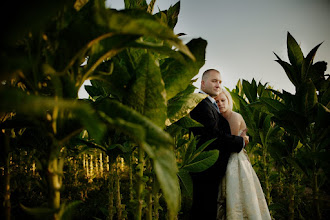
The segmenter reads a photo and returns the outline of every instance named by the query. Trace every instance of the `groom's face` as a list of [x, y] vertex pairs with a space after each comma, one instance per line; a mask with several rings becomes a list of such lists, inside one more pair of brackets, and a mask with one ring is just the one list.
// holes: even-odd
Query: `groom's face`
[[204, 78], [201, 83], [201, 88], [205, 93], [209, 94], [213, 98], [219, 95], [221, 91], [221, 88], [222, 78], [219, 72], [215, 71], [210, 71]]

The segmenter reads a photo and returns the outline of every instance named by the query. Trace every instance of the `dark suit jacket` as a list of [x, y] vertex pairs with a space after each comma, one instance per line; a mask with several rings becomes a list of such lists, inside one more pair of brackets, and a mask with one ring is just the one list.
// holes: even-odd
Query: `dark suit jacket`
[[229, 157], [232, 152], [239, 152], [242, 150], [244, 141], [242, 137], [231, 135], [230, 127], [228, 122], [216, 109], [208, 98], [204, 98], [190, 113], [190, 117], [202, 124], [205, 127], [199, 127], [191, 128], [191, 130], [195, 136], [199, 136], [198, 146], [200, 146], [207, 141], [217, 137], [204, 151], [216, 149], [220, 151], [218, 160], [215, 164], [205, 171], [198, 173], [191, 173], [194, 188], [193, 203], [190, 219], [216, 219], [217, 203], [217, 198], [220, 181], [225, 174], [226, 169]]
[[[203, 172], [210, 175], [215, 171], [219, 176], [223, 176], [225, 173], [227, 162], [229, 157], [232, 152], [239, 152], [242, 150], [244, 141], [242, 137], [231, 135], [230, 127], [228, 122], [216, 109], [208, 98], [204, 98], [191, 112], [190, 117], [202, 124], [205, 127], [200, 127], [192, 128], [191, 130], [195, 136], [199, 135], [199, 139], [198, 146], [211, 139], [218, 138], [208, 146], [206, 150], [218, 149], [220, 151], [219, 158], [216, 164], [209, 169]], [[212, 176], [208, 177], [213, 179]]]

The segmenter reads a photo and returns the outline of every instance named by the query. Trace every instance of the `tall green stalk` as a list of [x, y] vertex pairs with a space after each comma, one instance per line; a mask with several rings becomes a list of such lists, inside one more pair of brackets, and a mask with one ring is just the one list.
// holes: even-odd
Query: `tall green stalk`
[[159, 199], [161, 196], [161, 194], [159, 192], [160, 188], [159, 183], [157, 179], [158, 178], [154, 178], [152, 189], [152, 192], [154, 200], [154, 207], [153, 205], [154, 212], [153, 210], [154, 216], [154, 220], [158, 220], [159, 218], [159, 211], [161, 208], [160, 204], [159, 203]]
[[128, 162], [129, 160], [128, 164], [129, 180], [129, 197], [130, 201], [133, 201], [134, 200], [133, 191], [133, 168], [132, 163], [134, 160], [134, 154], [132, 153], [129, 157]]
[[108, 186], [109, 194], [108, 211], [108, 215], [107, 219], [109, 220], [113, 220], [114, 212], [114, 170], [112, 161], [110, 158], [109, 165], [109, 169]]
[[138, 178], [137, 187], [137, 200], [138, 202], [136, 214], [136, 220], [141, 220], [142, 218], [142, 211], [144, 200], [143, 196], [144, 186], [143, 176], [144, 172], [144, 162], [145, 164], [144, 157], [144, 152], [142, 148], [140, 146], [138, 149], [138, 161], [137, 174]]
[[149, 174], [149, 178], [146, 184], [147, 193], [146, 200], [146, 219], [148, 220], [152, 220], [153, 218], [153, 199], [152, 186], [153, 178], [154, 178], [151, 174], [152, 170], [152, 166], [150, 162], [152, 161], [148, 160], [146, 163], [146, 169], [147, 169]]
[[[48, 170], [47, 175], [49, 187], [49, 193], [48, 200], [49, 208], [56, 210], [60, 210], [61, 203], [60, 202], [60, 191], [62, 187], [62, 178], [63, 172], [64, 158], [60, 158], [58, 157], [55, 149], [53, 150], [51, 154], [48, 163]], [[54, 217], [54, 219], [60, 219], [60, 218], [57, 212], [55, 212]], [[57, 147], [53, 147], [56, 148], [57, 150]]]
[[117, 219], [121, 220], [122, 218], [123, 220], [122, 209], [121, 199], [120, 186], [120, 170], [118, 166], [119, 166], [119, 161], [120, 157], [117, 157], [115, 167], [115, 179], [116, 197], [116, 201]]

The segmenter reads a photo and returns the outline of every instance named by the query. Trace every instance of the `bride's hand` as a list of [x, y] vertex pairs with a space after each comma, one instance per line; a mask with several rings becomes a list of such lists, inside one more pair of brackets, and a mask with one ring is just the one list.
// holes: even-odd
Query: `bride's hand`
[[249, 136], [245, 135], [246, 136], [243, 136], [244, 141], [245, 143], [245, 147], [249, 142]]
[[243, 129], [240, 135], [242, 137], [246, 136], [247, 130], [249, 129], [246, 128], [244, 129]]
[[242, 132], [240, 136], [243, 137], [245, 143], [245, 147], [249, 142], [249, 136], [246, 135], [248, 129], [246, 127]]

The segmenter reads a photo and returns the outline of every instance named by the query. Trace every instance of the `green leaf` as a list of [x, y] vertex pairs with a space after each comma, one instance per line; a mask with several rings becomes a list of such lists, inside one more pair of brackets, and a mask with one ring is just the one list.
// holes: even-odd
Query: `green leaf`
[[138, 143], [145, 142], [146, 140], [146, 132], [144, 127], [138, 124], [129, 122], [124, 120], [120, 118], [115, 118], [113, 119], [109, 117], [103, 112], [100, 111], [99, 114], [107, 123], [112, 128], [117, 130], [115, 131], [120, 131], [131, 137], [133, 137]]
[[169, 27], [173, 29], [174, 29], [177, 23], [179, 14], [180, 12], [180, 1], [178, 1], [174, 6], [170, 6], [170, 7], [167, 11], [167, 18], [168, 22], [167, 22]]
[[266, 104], [267, 108], [268, 106], [269, 111], [273, 113], [278, 111], [287, 109], [288, 108], [284, 105], [286, 104], [281, 103], [280, 101], [269, 98], [265, 98], [261, 97], [260, 100], [262, 103]]
[[256, 101], [257, 97], [257, 90], [258, 88], [256, 84], [256, 81], [253, 79], [251, 83], [251, 85], [248, 81], [244, 80], [243, 81], [243, 90], [245, 94], [249, 101], [249, 103], [251, 103], [255, 101]]
[[[320, 43], [320, 44], [313, 48], [306, 57], [306, 58], [303, 59], [302, 68], [302, 70], [301, 70], [304, 81], [306, 80], [307, 76], [309, 76], [310, 75], [309, 70], [312, 65], [313, 65], [313, 61], [315, 56], [318, 49], [322, 43]], [[311, 78], [313, 78], [312, 76]]]
[[188, 171], [181, 169], [180, 169], [178, 173], [178, 176], [180, 180], [181, 189], [185, 192], [186, 192], [189, 197], [192, 197], [193, 189], [193, 184], [192, 179]]
[[295, 72], [294, 68], [288, 63], [280, 59], [277, 55], [277, 53], [276, 55], [274, 52], [275, 56], [279, 59], [275, 61], [277, 62], [281, 65], [289, 79], [297, 88], [298, 85], [299, 87], [300, 79]]
[[45, 219], [52, 219], [57, 210], [44, 207], [30, 208], [27, 207], [21, 204], [20, 205], [24, 211], [31, 215], [36, 219], [44, 220]]
[[310, 80], [308, 80], [308, 81], [302, 84], [299, 88], [296, 94], [295, 98], [299, 100], [297, 103], [296, 108], [297, 112], [301, 112], [308, 118], [312, 118], [310, 117], [314, 114], [313, 113], [312, 111], [318, 100], [317, 99], [316, 89], [312, 81]]
[[60, 119], [67, 120], [73, 116], [76, 119], [79, 119], [80, 123], [85, 127], [96, 140], [100, 140], [103, 136], [105, 129], [104, 125], [98, 118], [94, 110], [86, 103], [82, 101], [71, 99], [58, 99], [47, 97], [29, 95], [17, 89], [8, 89], [0, 91], [0, 96], [1, 100], [0, 107], [0, 111], [7, 112], [14, 112], [25, 115], [30, 116], [41, 116], [45, 117], [47, 111], [51, 111], [55, 108], [59, 110], [71, 112], [73, 115], [69, 117]]
[[171, 99], [168, 104], [167, 111], [168, 120], [166, 125], [168, 126], [173, 123], [188, 115], [190, 111], [196, 107], [198, 103], [202, 101], [208, 95], [197, 93], [194, 93], [186, 95], [176, 98], [178, 99]]
[[127, 101], [129, 104], [131, 106], [148, 118], [160, 127], [164, 128], [165, 124], [166, 116], [166, 107], [165, 98], [166, 94], [164, 84], [159, 67], [156, 64], [157, 61], [155, 59], [151, 54], [147, 53], [142, 56], [139, 64], [136, 70], [136, 79], [131, 88], [131, 91], [127, 97]]
[[321, 130], [329, 128], [330, 122], [330, 110], [326, 107], [320, 103], [317, 103], [317, 111], [316, 118], [315, 122], [316, 130]]
[[74, 215], [75, 209], [77, 209], [77, 206], [81, 204], [83, 202], [81, 201], [74, 201], [68, 204], [65, 203], [61, 204], [60, 213], [59, 211], [59, 216], [61, 220], [70, 220], [72, 219]]
[[88, 44], [86, 47], [90, 47], [89, 52], [89, 58], [87, 64], [86, 71], [84, 75], [83, 81], [87, 80], [90, 75], [96, 70], [98, 66], [102, 64], [104, 61], [109, 59], [113, 57], [124, 49], [129, 46], [129, 42], [130, 43], [138, 38], [138, 35], [128, 35], [108, 33], [103, 35], [102, 35], [90, 42]]
[[145, 10], [147, 8], [147, 4], [145, 0], [124, 0], [125, 4], [125, 9], [138, 9]]
[[274, 116], [273, 119], [279, 126], [283, 127], [286, 131], [290, 133], [298, 136], [303, 139], [307, 137], [306, 130], [308, 126], [308, 119], [297, 112], [290, 110], [281, 110], [277, 112], [274, 112]]
[[188, 163], [191, 158], [193, 155], [193, 154], [196, 150], [197, 141], [196, 137], [193, 136], [193, 133], [190, 137], [189, 141], [186, 145], [185, 149], [183, 153], [183, 158], [181, 167], [182, 166], [183, 166]]
[[153, 159], [154, 168], [159, 182], [169, 209], [176, 214], [179, 210], [180, 202], [180, 187], [178, 178], [177, 174], [178, 170], [176, 163], [176, 159], [173, 150], [169, 148], [158, 148], [155, 152], [155, 156]]
[[152, 51], [158, 54], [161, 54], [166, 56], [171, 57], [177, 60], [182, 63], [185, 63], [186, 61], [182, 53], [173, 49], [172, 47], [168, 45], [164, 45], [164, 43], [155, 43], [138, 40], [134, 42], [131, 42], [128, 46], [131, 48], [144, 49], [148, 49], [148, 51]]
[[207, 141], [200, 146], [197, 150], [193, 152], [192, 156], [188, 159], [188, 163], [189, 163], [195, 160], [209, 145], [215, 140], [217, 139], [215, 138], [212, 139]]
[[128, 50], [125, 50], [119, 54], [111, 60], [113, 62], [114, 66], [114, 67], [113, 71], [111, 75], [102, 77], [104, 81], [108, 86], [109, 93], [113, 96], [118, 98], [121, 101], [126, 98], [129, 94], [128, 88], [130, 84], [134, 70], [133, 69], [133, 65], [130, 59]]
[[173, 143], [171, 136], [167, 133], [160, 127], [158, 126], [149, 119], [138, 112], [122, 104], [117, 101], [107, 98], [95, 103], [95, 106], [98, 111], [103, 112], [109, 117], [113, 120], [118, 120], [120, 119], [126, 122], [133, 124], [142, 126], [144, 128], [146, 135], [146, 141], [149, 145], [162, 146], [171, 146]]
[[209, 151], [205, 151], [201, 153], [190, 163], [182, 167], [182, 169], [183, 169], [190, 172], [200, 172], [204, 171], [212, 166], [217, 160], [219, 155], [219, 151], [217, 150], [211, 150]]
[[288, 31], [287, 38], [287, 45], [288, 55], [290, 62], [296, 71], [294, 72], [297, 74], [296, 79], [297, 77], [300, 81], [301, 83], [302, 77], [302, 76], [298, 74], [301, 74], [301, 70], [304, 57], [300, 47], [296, 41]]
[[328, 76], [327, 78], [325, 72], [327, 69], [327, 62], [323, 61], [313, 64], [311, 67], [310, 66], [308, 78], [311, 78], [316, 87], [318, 91], [322, 92], [329, 88], [330, 82], [330, 80]]
[[165, 85], [167, 95], [166, 97], [168, 101], [181, 91], [185, 90], [190, 83], [193, 77], [198, 74], [200, 68], [204, 65], [205, 61], [205, 51], [207, 43], [204, 39], [198, 38], [200, 39], [194, 39], [190, 41], [187, 45], [189, 49], [197, 60], [195, 62], [189, 59], [186, 59], [186, 63], [184, 64], [172, 58], [166, 59], [161, 66], [161, 70]]
[[193, 55], [189, 50], [187, 46], [174, 34], [172, 29], [161, 23], [153, 16], [145, 11], [137, 10], [125, 10], [121, 11], [111, 10], [107, 10], [97, 16], [99, 16], [99, 21], [104, 25], [114, 31], [121, 34], [134, 35], [138, 35], [148, 37], [153, 37], [164, 40], [170, 45], [175, 47], [182, 52], [192, 59], [195, 59]]

